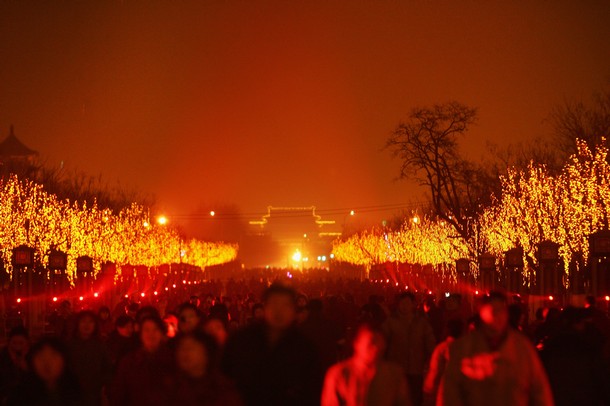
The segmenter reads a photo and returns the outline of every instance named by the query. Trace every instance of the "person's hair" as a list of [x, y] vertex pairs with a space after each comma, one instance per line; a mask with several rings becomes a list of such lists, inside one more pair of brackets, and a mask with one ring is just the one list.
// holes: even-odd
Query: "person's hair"
[[521, 318], [523, 314], [523, 310], [521, 306], [518, 304], [512, 304], [508, 306], [509, 319], [509, 323], [513, 328], [518, 329], [520, 324]]
[[91, 318], [95, 325], [92, 337], [98, 338], [100, 334], [99, 319], [97, 315], [94, 311], [90, 310], [81, 310], [76, 316], [74, 325], [73, 336], [75, 338], [79, 338], [79, 326], [82, 320], [86, 318]]
[[507, 296], [503, 293], [499, 291], [490, 291], [489, 294], [483, 297], [482, 302], [484, 304], [488, 304], [495, 301], [499, 301], [505, 304], [507, 304]]
[[364, 321], [366, 322], [360, 322], [356, 327], [350, 341], [350, 348], [353, 348], [354, 344], [355, 344], [356, 340], [363, 331], [368, 331], [377, 336], [381, 337], [383, 341], [384, 346], [386, 342], [386, 337], [381, 327], [377, 325], [370, 322]]
[[29, 339], [29, 336], [28, 329], [22, 325], [19, 325], [14, 327], [9, 331], [8, 338], [9, 340], [13, 338], [13, 337], [20, 336]]
[[295, 307], [296, 305], [297, 295], [294, 289], [284, 285], [278, 283], [274, 283], [267, 288], [263, 294], [263, 303], [267, 303], [272, 296], [277, 295], [281, 295], [288, 296]]
[[137, 320], [142, 320], [145, 318], [150, 316], [160, 318], [160, 314], [158, 309], [153, 306], [149, 305], [140, 308], [137, 312], [135, 316], [136, 321]]
[[118, 327], [125, 327], [128, 323], [132, 323], [135, 321], [129, 316], [125, 315], [121, 315], [116, 319], [115, 326]]
[[202, 345], [207, 353], [208, 359], [208, 364], [205, 372], [209, 372], [213, 370], [218, 366], [219, 356], [219, 350], [218, 345], [215, 339], [210, 335], [196, 329], [195, 331], [185, 334], [178, 336], [176, 346], [177, 349], [182, 342], [186, 339], [190, 338], [196, 341]]
[[151, 322], [156, 325], [156, 326], [165, 336], [167, 333], [167, 326], [163, 321], [158, 315], [147, 315], [140, 319], [139, 323], [140, 327], [140, 331], [141, 331], [141, 327], [147, 322]]
[[43, 350], [48, 347], [55, 351], [61, 355], [65, 362], [67, 368], [68, 356], [68, 351], [66, 346], [63, 341], [55, 337], [44, 337], [32, 345], [28, 353], [26, 358], [28, 363], [29, 370], [34, 372], [33, 360], [37, 354]]
[[34, 366], [34, 360], [37, 355], [42, 352], [45, 348], [49, 348], [60, 354], [64, 362], [64, 368], [58, 382], [58, 390], [61, 403], [75, 404], [79, 400], [81, 393], [77, 378], [70, 369], [68, 356], [69, 352], [65, 344], [59, 339], [55, 337], [43, 337], [31, 347], [26, 357], [29, 371], [24, 381], [24, 385], [30, 392], [36, 398], [44, 393], [44, 384], [40, 376], [36, 374]]
[[255, 314], [257, 310], [261, 309], [265, 309], [264, 308], [263, 304], [259, 303], [255, 303], [252, 308], [252, 315], [254, 315]]
[[594, 296], [590, 295], [588, 295], [587, 297], [586, 295], [585, 301], [588, 305], [592, 307], [596, 305], [596, 300]]
[[397, 303], [403, 300], [404, 299], [409, 299], [414, 303], [416, 303], [416, 299], [414, 294], [411, 292], [403, 292], [397, 295]]
[[191, 310], [195, 312], [199, 318], [200, 316], [201, 318], [201, 314], [197, 306], [192, 303], [188, 302], [185, 302], [180, 305], [179, 306], [177, 312], [179, 316], [183, 311], [187, 310]]

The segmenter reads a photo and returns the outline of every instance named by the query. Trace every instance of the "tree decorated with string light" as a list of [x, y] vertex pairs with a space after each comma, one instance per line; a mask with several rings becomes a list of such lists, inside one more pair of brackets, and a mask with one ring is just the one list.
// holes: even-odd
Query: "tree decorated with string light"
[[10, 268], [12, 249], [20, 245], [34, 247], [38, 263], [45, 265], [48, 260], [48, 255], [54, 248], [68, 254], [68, 276], [72, 279], [75, 274], [77, 256], [92, 256], [97, 269], [106, 261], [114, 262], [119, 266], [129, 264], [151, 267], [165, 264], [183, 262], [202, 268], [231, 261], [237, 256], [237, 245], [194, 240], [184, 241], [175, 229], [151, 223], [149, 210], [143, 206], [135, 203], [115, 213], [108, 209], [101, 209], [95, 204], [80, 204], [64, 200], [58, 200], [54, 195], [47, 193], [41, 185], [12, 176], [0, 180], [0, 257]]

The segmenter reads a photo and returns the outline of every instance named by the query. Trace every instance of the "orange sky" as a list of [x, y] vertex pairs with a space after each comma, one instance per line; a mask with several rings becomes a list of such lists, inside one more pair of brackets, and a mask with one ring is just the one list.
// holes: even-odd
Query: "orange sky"
[[[61, 162], [155, 195], [159, 209], [171, 215], [185, 215], [201, 204], [234, 203], [245, 213], [264, 212], [267, 205], [315, 205], [324, 210], [422, 201], [424, 197], [408, 183], [393, 182], [399, 166], [381, 149], [388, 134], [413, 106], [454, 99], [479, 108], [479, 121], [466, 144], [475, 156], [483, 153], [483, 142], [521, 140], [549, 132], [548, 115], [552, 107], [566, 99], [586, 98], [610, 80], [610, 2], [602, 1], [289, 1], [145, 1], [2, 1], [0, 12], [0, 137], [6, 136], [12, 123], [19, 138], [53, 164]], [[376, 212], [367, 214], [367, 221], [378, 221], [392, 213]]]

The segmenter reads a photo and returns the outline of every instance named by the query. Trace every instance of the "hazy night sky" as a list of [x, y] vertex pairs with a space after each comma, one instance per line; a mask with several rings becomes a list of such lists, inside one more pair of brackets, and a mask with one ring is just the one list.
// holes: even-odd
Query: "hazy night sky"
[[[233, 203], [247, 213], [264, 211], [267, 205], [317, 205], [321, 210], [424, 201], [424, 197], [407, 183], [394, 182], [399, 166], [382, 147], [388, 134], [413, 106], [456, 100], [479, 108], [479, 121], [466, 145], [476, 154], [482, 154], [485, 139], [503, 143], [549, 133], [548, 115], [553, 106], [567, 99], [588, 98], [610, 80], [610, 1], [227, 1], [22, 1], [0, 2], [0, 140], [14, 123], [16, 135], [51, 164], [66, 164], [154, 195], [159, 209], [171, 215], [189, 214], [199, 204]], [[389, 216], [388, 212], [370, 214], [369, 221]]]

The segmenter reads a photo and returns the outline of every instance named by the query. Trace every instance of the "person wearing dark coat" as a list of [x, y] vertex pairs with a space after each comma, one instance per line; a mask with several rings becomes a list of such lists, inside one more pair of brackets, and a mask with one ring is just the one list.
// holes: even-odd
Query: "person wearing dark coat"
[[172, 403], [170, 398], [171, 378], [174, 373], [172, 353], [165, 344], [166, 326], [158, 316], [145, 316], [140, 322], [140, 332], [141, 347], [125, 356], [120, 363], [110, 391], [110, 404], [118, 406], [164, 406]]
[[319, 357], [313, 344], [296, 326], [296, 295], [293, 289], [280, 285], [274, 284], [264, 293], [264, 323], [253, 324], [238, 332], [228, 340], [222, 362], [222, 371], [235, 382], [238, 390], [247, 405], [319, 405], [323, 375], [319, 362]]
[[27, 372], [27, 356], [30, 344], [27, 328], [20, 326], [13, 327], [9, 333], [7, 345], [0, 352], [0, 402], [3, 404], [8, 394], [17, 386], [22, 382]]
[[101, 405], [104, 397], [103, 391], [110, 382], [112, 371], [112, 365], [110, 355], [100, 336], [98, 319], [96, 314], [91, 311], [86, 310], [78, 313], [75, 320], [75, 329], [72, 339], [68, 342], [69, 360], [69, 365], [76, 375], [79, 381], [85, 403], [92, 406]]
[[234, 386], [227, 378], [222, 375], [218, 369], [217, 350], [217, 344], [214, 338], [198, 331], [182, 335], [177, 338], [175, 355], [177, 371], [173, 378], [171, 399], [173, 403], [183, 406], [242, 406], [243, 403]]
[[23, 382], [13, 390], [6, 402], [6, 406], [76, 406], [87, 405], [82, 399], [77, 377], [70, 371], [68, 363], [68, 353], [64, 343], [54, 338], [45, 338], [33, 345], [28, 355], [28, 363], [29, 371]]

